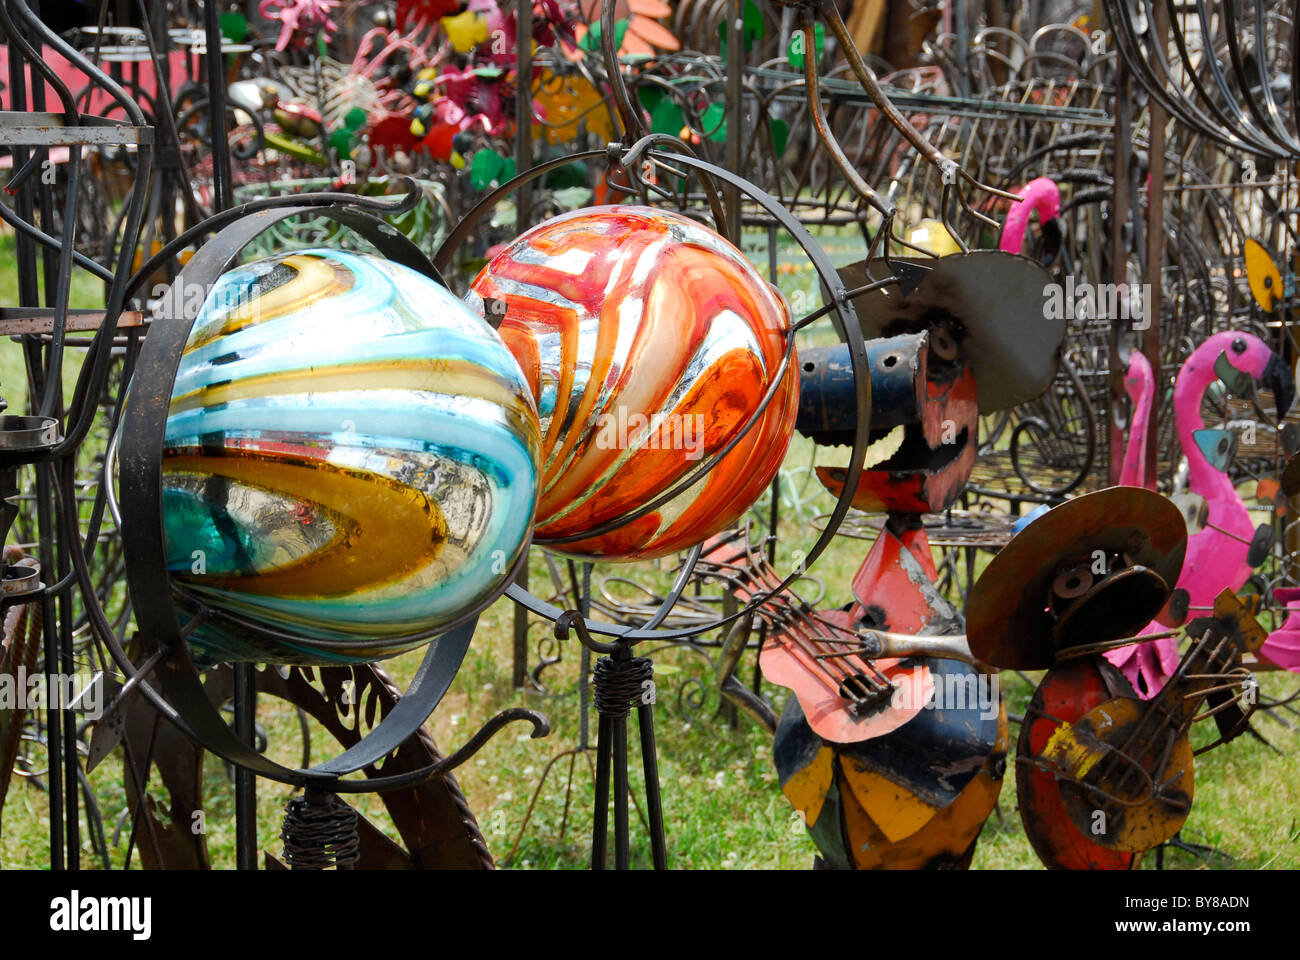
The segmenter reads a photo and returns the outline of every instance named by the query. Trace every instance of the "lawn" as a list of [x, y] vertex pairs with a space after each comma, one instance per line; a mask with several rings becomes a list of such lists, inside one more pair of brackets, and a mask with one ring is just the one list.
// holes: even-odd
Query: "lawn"
[[[576, 640], [550, 647], [548, 623], [531, 623], [530, 670], [543, 654], [560, 659], [540, 673], [544, 690], [511, 686], [513, 606], [503, 599], [486, 612], [455, 683], [429, 723], [444, 753], [460, 746], [494, 713], [512, 706], [532, 707], [548, 715], [553, 729], [548, 739], [530, 740], [522, 726], [509, 726], [456, 774], [499, 865], [523, 868], [582, 868], [590, 853], [595, 717], [591, 713], [589, 741], [582, 745], [578, 682], [582, 657]], [[808, 868], [815, 850], [778, 786], [767, 731], [723, 705], [714, 685], [708, 651], [680, 646], [653, 652], [659, 678], [656, 729], [670, 863], [676, 868]], [[1254, 721], [1273, 748], [1247, 736], [1198, 760], [1195, 804], [1182, 836], [1221, 851], [1208, 859], [1172, 850], [1165, 862], [1178, 867], [1300, 868], [1300, 716], [1283, 710]], [[810, 521], [833, 504], [810, 476], [815, 450], [797, 436], [786, 459], [777, 567], [788, 570], [818, 535]], [[0, 866], [41, 868], [48, 864], [48, 804], [38, 776], [15, 780], [4, 805]], [[984, 828], [973, 864], [976, 869], [1039, 868], [1015, 809], [1014, 764], [1009, 764], [997, 810]], [[224, 765], [209, 758], [204, 771], [208, 851], [217, 867], [234, 866], [234, 790]], [[127, 849], [120, 751], [88, 776], [108, 831], [112, 866], [123, 866]], [[841, 536], [810, 572], [824, 585], [826, 608], [846, 602], [849, 581], [870, 544]], [[268, 737], [270, 756], [294, 764], [302, 752], [297, 718], [285, 704], [263, 697], [257, 716]], [[258, 783], [259, 845], [276, 854], [287, 789], [264, 781]], [[657, 591], [671, 580], [671, 562], [597, 566], [594, 581], [599, 590], [605, 577], [631, 577]], [[0, 343], [0, 386], [15, 413], [22, 409], [22, 364], [17, 344]], [[0, 303], [16, 303], [12, 241], [0, 237]], [[1002, 686], [1009, 712], [1022, 714], [1033, 689], [1025, 678], [1006, 671]], [[815, 301], [815, 285], [807, 271], [794, 270], [780, 276], [785, 294]], [[1300, 687], [1300, 678], [1277, 673], [1260, 676], [1264, 696], [1281, 697]], [[541, 595], [549, 595], [550, 574], [539, 549], [530, 554], [530, 581]], [[410, 678], [421, 654], [415, 651], [383, 665], [400, 683]], [[355, 803], [377, 826], [391, 830], [376, 798], [362, 795]], [[93, 306], [102, 294], [98, 284], [79, 284], [73, 293], [76, 306]], [[648, 865], [648, 843], [633, 814], [633, 861]], [[311, 746], [317, 760], [339, 752], [317, 728]], [[636, 736], [631, 737], [633, 794], [643, 794]], [[832, 336], [824, 320], [808, 333], [809, 342], [824, 342]], [[763, 688], [780, 710], [787, 692], [769, 685]], [[95, 866], [89, 842], [83, 842], [82, 865]], [[64, 381], [75, 375], [79, 354], [70, 355]], [[1213, 734], [1197, 725], [1196, 744], [1207, 743]], [[752, 651], [742, 664], [742, 676], [753, 676]], [[633, 591], [611, 583], [608, 590], [630, 599]], [[766, 518], [767, 505], [760, 500], [751, 515]], [[32, 762], [40, 768], [41, 748], [33, 746]], [[853, 249], [847, 242], [837, 254], [843, 260]], [[561, 757], [543, 780], [548, 762]]]

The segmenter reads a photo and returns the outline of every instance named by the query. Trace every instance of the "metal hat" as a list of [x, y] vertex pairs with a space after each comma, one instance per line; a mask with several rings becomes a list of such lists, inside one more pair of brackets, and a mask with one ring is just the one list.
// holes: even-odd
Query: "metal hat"
[[[1187, 537], [1184, 519], [1177, 506], [1162, 495], [1139, 487], [1115, 486], [1076, 498], [1046, 512], [1027, 526], [991, 562], [968, 595], [967, 634], [971, 653], [980, 660], [1004, 669], [1043, 669], [1053, 665], [1059, 650], [1085, 643], [1103, 642], [1131, 636], [1155, 618], [1167, 602], [1182, 568]], [[1094, 574], [1102, 553], [1104, 572]]]
[[924, 272], [912, 290], [892, 284], [853, 299], [866, 339], [920, 331], [944, 313], [957, 322], [955, 332], [963, 358], [975, 373], [979, 391], [979, 412], [988, 413], [1034, 399], [1046, 389], [1054, 374], [1066, 329], [1065, 310], [1047, 310], [1055, 286], [1052, 277], [1041, 265], [1025, 257], [997, 251], [978, 251], [936, 258], [890, 258], [889, 262], [872, 261], [869, 276], [865, 260], [839, 269], [839, 275], [850, 291], [894, 274], [912, 279]]

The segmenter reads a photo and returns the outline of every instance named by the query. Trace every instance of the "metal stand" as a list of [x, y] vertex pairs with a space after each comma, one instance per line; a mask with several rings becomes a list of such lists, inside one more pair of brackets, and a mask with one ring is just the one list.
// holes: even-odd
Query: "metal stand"
[[631, 705], [636, 702], [641, 745], [653, 862], [656, 869], [666, 869], [667, 862], [653, 720], [655, 693], [652, 660], [642, 657], [632, 657], [629, 645], [619, 644], [613, 655], [600, 658], [593, 669], [593, 681], [599, 718], [597, 748], [596, 791], [592, 851], [592, 869], [604, 869], [606, 864], [610, 775], [613, 767], [615, 832], [615, 869], [626, 870], [630, 865], [630, 849], [628, 807], [628, 762], [627, 721]]
[[349, 869], [360, 859], [357, 811], [334, 794], [309, 790], [306, 795], [288, 800], [280, 838], [284, 841], [284, 860], [289, 867], [296, 870]]

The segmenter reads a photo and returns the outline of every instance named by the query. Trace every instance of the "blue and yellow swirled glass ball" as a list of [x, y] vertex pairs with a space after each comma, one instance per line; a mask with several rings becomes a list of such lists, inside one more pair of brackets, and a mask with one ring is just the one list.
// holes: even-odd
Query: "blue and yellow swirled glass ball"
[[536, 504], [540, 441], [535, 402], [521, 370], [494, 330], [439, 284], [412, 269], [371, 255], [316, 249], [267, 258], [231, 269], [213, 285], [192, 328], [177, 374], [165, 434], [163, 510], [169, 568], [185, 595], [224, 615], [204, 621], [189, 640], [197, 659], [319, 664], [379, 659], [412, 647], [483, 605], [509, 576], [530, 535]]

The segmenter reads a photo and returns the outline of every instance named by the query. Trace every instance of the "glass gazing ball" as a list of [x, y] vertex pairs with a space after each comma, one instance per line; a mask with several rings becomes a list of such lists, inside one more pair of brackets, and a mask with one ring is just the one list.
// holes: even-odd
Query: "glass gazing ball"
[[509, 575], [529, 538], [536, 504], [540, 435], [533, 395], [516, 361], [492, 328], [432, 278], [378, 256], [314, 249], [265, 258], [226, 271], [208, 294], [189, 335], [177, 374], [165, 430], [163, 511], [169, 570], [185, 591], [204, 605], [276, 633], [275, 638], [220, 617], [205, 621], [189, 639], [197, 659], [319, 664], [379, 659], [415, 646], [481, 607]]
[[503, 318], [498, 331], [519, 362], [536, 398], [541, 419], [543, 468], [535, 540], [559, 552], [588, 559], [632, 560], [660, 557], [693, 545], [734, 523], [771, 482], [791, 438], [798, 397], [798, 366], [793, 353], [770, 404], [744, 437], [707, 474], [659, 508], [601, 534], [581, 535], [639, 510], [691, 475], [741, 431], [778, 375], [790, 325], [787, 304], [729, 241], [686, 217], [641, 206], [607, 206], [573, 211], [532, 228], [500, 251], [476, 277], [467, 300], [473, 309]]

